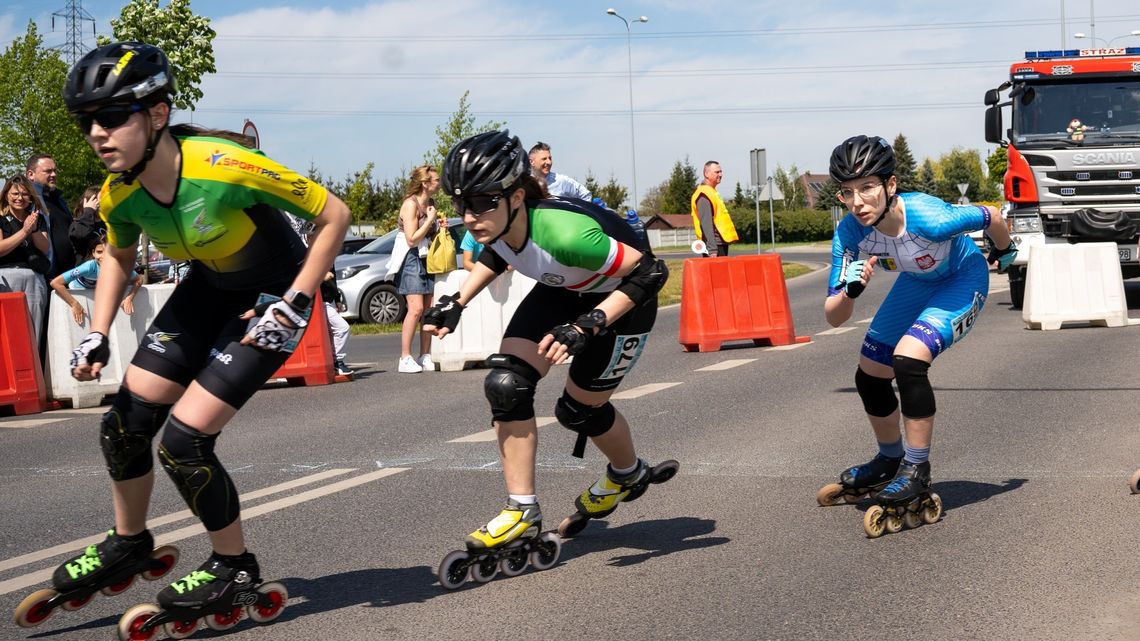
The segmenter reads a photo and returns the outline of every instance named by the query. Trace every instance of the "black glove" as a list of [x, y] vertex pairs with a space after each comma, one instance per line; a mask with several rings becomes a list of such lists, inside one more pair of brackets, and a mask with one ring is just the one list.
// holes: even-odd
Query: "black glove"
[[440, 328], [447, 328], [450, 333], [455, 331], [464, 307], [457, 298], [450, 295], [442, 295], [437, 303], [422, 314], [421, 325], [430, 325]]
[[998, 266], [997, 273], [1005, 273], [1017, 256], [1018, 250], [1017, 244], [1011, 240], [1009, 245], [1005, 250], [1000, 250], [993, 246], [991, 240], [991, 249], [987, 257], [987, 263], [991, 263], [997, 262]]
[[284, 300], [278, 300], [271, 302], [263, 302], [254, 307], [254, 313], [263, 315], [250, 330], [245, 334], [251, 338], [254, 346], [271, 351], [283, 351], [286, 345], [295, 335], [306, 327], [308, 322], [302, 314], [305, 310], [298, 310]]
[[553, 336], [554, 340], [567, 347], [567, 353], [572, 356], [581, 353], [585, 348], [591, 335], [584, 332], [573, 324], [567, 324], [557, 326], [546, 334]]
[[73, 351], [71, 356], [70, 365], [73, 369], [85, 364], [90, 365], [100, 364], [105, 365], [109, 359], [109, 346], [107, 337], [103, 334], [98, 332], [90, 332]]

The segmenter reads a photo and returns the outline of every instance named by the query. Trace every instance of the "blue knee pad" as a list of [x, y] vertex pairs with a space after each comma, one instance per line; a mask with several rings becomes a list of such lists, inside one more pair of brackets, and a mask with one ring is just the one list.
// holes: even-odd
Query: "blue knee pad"
[[928, 376], [928, 371], [931, 364], [921, 360], [895, 354], [894, 359], [894, 370], [901, 400], [901, 409], [904, 417], [917, 419], [932, 417], [936, 412], [935, 398]]
[[172, 405], [153, 403], [133, 394], [123, 385], [114, 399], [110, 408], [102, 417], [100, 431], [100, 442], [110, 477], [117, 482], [141, 477], [153, 470], [152, 440], [167, 419]]
[[899, 404], [893, 388], [891, 379], [879, 378], [866, 373], [861, 368], [857, 368], [855, 379], [856, 388], [864, 406], [865, 411], [868, 415], [876, 417], [888, 417], [895, 411]]
[[485, 379], [484, 390], [491, 407], [493, 421], [516, 421], [534, 418], [534, 399], [537, 381], [541, 379], [539, 372], [523, 359], [507, 354], [495, 353], [486, 360], [487, 365], [492, 368]]
[[199, 517], [208, 531], [221, 530], [235, 521], [239, 514], [240, 508], [237, 489], [213, 451], [218, 434], [206, 435], [186, 425], [174, 416], [169, 416], [159, 449], [159, 454], [162, 465], [178, 489], [193, 514]]

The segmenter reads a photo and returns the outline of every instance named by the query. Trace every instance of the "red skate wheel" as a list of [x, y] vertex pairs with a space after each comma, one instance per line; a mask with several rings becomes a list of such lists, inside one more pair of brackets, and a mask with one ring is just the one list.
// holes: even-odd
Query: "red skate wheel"
[[180, 552], [178, 548], [173, 546], [163, 546], [158, 548], [151, 553], [150, 558], [162, 564], [162, 568], [148, 569], [140, 574], [146, 580], [150, 581], [158, 579], [168, 573], [177, 563], [180, 557]]
[[93, 593], [87, 596], [66, 601], [60, 604], [60, 608], [66, 611], [74, 611], [85, 607], [93, 599], [94, 595]]
[[186, 621], [169, 621], [162, 626], [164, 632], [172, 639], [186, 639], [199, 629], [199, 620], [196, 618]]
[[284, 585], [274, 582], [269, 582], [258, 587], [258, 593], [268, 598], [270, 605], [255, 604], [246, 608], [248, 616], [257, 623], [264, 623], [269, 622], [277, 618], [285, 608], [288, 600], [288, 592]]
[[160, 628], [156, 627], [145, 631], [141, 629], [148, 620], [160, 612], [160, 608], [155, 604], [138, 604], [127, 611], [120, 619], [117, 626], [117, 632], [120, 641], [152, 641], [157, 638]]
[[47, 603], [58, 594], [54, 589], [46, 588], [32, 593], [23, 599], [15, 610], [14, 623], [23, 628], [30, 628], [38, 625], [49, 619], [53, 609], [47, 607]]
[[232, 628], [240, 622], [244, 608], [240, 607], [236, 607], [229, 611], [210, 615], [205, 618], [205, 623], [210, 629], [218, 631], [224, 631]]
[[100, 591], [103, 594], [107, 596], [115, 596], [129, 589], [135, 580], [135, 576], [133, 575], [121, 582], [103, 587]]

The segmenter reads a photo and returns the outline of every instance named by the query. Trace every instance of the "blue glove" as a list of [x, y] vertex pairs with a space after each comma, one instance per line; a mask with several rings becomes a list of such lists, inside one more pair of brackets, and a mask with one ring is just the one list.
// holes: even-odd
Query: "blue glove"
[[858, 297], [863, 291], [865, 287], [861, 280], [863, 271], [867, 261], [865, 260], [859, 260], [849, 264], [844, 274], [844, 286], [847, 297], [853, 299]]
[[996, 261], [998, 264], [998, 273], [1004, 273], [1016, 258], [1018, 252], [1017, 244], [1011, 239], [1009, 246], [1003, 250], [998, 250], [996, 247], [992, 248], [987, 257], [987, 262], [991, 264]]

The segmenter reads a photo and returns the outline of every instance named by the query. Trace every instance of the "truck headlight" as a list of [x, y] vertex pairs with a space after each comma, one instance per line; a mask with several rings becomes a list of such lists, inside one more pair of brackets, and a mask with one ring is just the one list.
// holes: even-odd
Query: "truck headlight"
[[1040, 233], [1042, 229], [1040, 218], [1035, 216], [1030, 217], [1018, 217], [1013, 219], [1013, 227], [1012, 231], [1015, 233]]
[[365, 264], [363, 265], [354, 265], [342, 269], [337, 272], [337, 278], [341, 280], [348, 279], [367, 269], [371, 265]]

